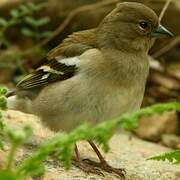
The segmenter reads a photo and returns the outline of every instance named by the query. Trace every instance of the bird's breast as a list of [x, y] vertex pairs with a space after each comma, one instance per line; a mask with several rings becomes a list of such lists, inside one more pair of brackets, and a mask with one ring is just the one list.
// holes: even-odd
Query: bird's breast
[[118, 89], [118, 88], [108, 92], [106, 92], [102, 98], [103, 99], [103, 103], [101, 104], [103, 108], [103, 113], [102, 113], [104, 117], [101, 119], [105, 119], [108, 120], [119, 116], [123, 114], [128, 112], [132, 112], [138, 110], [140, 107], [143, 99], [144, 93], [144, 86], [136, 86], [132, 87], [126, 87], [124, 88], [122, 87]]

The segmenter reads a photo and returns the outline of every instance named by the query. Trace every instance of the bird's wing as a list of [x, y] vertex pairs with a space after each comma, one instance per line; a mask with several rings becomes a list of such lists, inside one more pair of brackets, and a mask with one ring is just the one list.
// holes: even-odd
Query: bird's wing
[[[62, 62], [58, 61], [57, 59], [53, 59], [49, 61], [45, 64], [41, 66], [33, 72], [30, 74], [24, 77], [17, 85], [18, 90], [27, 90], [29, 89], [41, 87], [53, 82], [54, 82], [67, 79], [73, 76], [76, 72], [78, 68], [79, 59], [76, 57], [72, 57], [74, 58], [68, 58], [62, 59]], [[69, 61], [71, 61], [74, 63], [69, 63]]]
[[50, 83], [67, 79], [73, 76], [78, 70], [78, 68], [80, 61], [78, 58], [82, 53], [89, 49], [94, 48], [94, 46], [96, 46], [94, 35], [94, 29], [90, 30], [88, 30], [75, 33], [71, 35], [66, 39], [64, 40], [62, 44], [50, 51], [47, 62], [35, 70], [35, 71], [28, 75], [23, 78], [16, 86], [18, 90], [30, 90], [28, 89], [43, 87]]
[[78, 56], [85, 52], [87, 50], [91, 48], [96, 48], [97, 46], [95, 35], [96, 35], [96, 29], [89, 29], [91, 30], [87, 30], [76, 32], [70, 35], [65, 39], [64, 40], [61, 44], [51, 50], [47, 55], [48, 59], [56, 58], [58, 56], [71, 57]]

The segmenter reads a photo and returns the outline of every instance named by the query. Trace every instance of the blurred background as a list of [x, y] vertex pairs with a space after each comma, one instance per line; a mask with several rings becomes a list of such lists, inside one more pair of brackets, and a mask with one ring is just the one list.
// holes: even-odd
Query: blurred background
[[[43, 63], [43, 57], [45, 57], [47, 52], [62, 42], [62, 40], [70, 34], [76, 31], [83, 30], [96, 27], [103, 18], [105, 16], [115, 7], [118, 2], [123, 2], [126, 0], [40, 0], [0, 0], [0, 86], [5, 86], [11, 88], [24, 76]], [[180, 101], [180, 19], [180, 0], [172, 0], [162, 20], [162, 24], [175, 34], [174, 38], [168, 39], [158, 40], [150, 51], [151, 59], [151, 67], [145, 94], [143, 102], [143, 106], [147, 106], [153, 104], [161, 102], [165, 102]], [[180, 120], [177, 112], [171, 112], [150, 121], [153, 123], [148, 123], [150, 130], [147, 130], [147, 124], [142, 122], [142, 126], [136, 132], [137, 135], [143, 138], [153, 141], [158, 141], [162, 140], [168, 146], [180, 148], [179, 124]], [[167, 0], [130, 0], [133, 1], [142, 3], [150, 7], [159, 15]], [[163, 140], [162, 134], [173, 134], [173, 136], [167, 137]], [[160, 128], [156, 130], [151, 129], [155, 127]], [[168, 138], [170, 138], [170, 142], [166, 142]], [[177, 141], [175, 145], [171, 142]]]
[[[103, 18], [106, 15], [115, 7], [117, 2], [122, 2], [125, 0], [65, 0], [30, 0], [26, 1], [20, 0], [0, 0], [0, 84], [12, 87], [25, 75], [41, 64], [43, 58], [49, 50], [58, 45], [65, 37], [73, 32], [96, 27]], [[150, 52], [150, 54], [153, 58], [145, 96], [143, 106], [145, 106], [159, 102], [180, 100], [180, 22], [178, 18], [180, 15], [180, 0], [173, 0], [170, 4], [162, 20], [162, 24], [175, 34], [175, 37], [171, 39], [165, 39], [157, 41]], [[133, 0], [133, 1], [143, 3], [155, 10], [155, 12], [159, 15], [166, 1], [167, 0]]]

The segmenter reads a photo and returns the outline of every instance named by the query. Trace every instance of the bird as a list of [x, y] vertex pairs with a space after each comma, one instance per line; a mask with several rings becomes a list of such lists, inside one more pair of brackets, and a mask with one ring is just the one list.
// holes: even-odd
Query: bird
[[[9, 108], [37, 115], [47, 127], [56, 132], [63, 131], [68, 133], [75, 128], [85, 122], [89, 123], [93, 126], [101, 122], [110, 120], [128, 112], [133, 112], [140, 109], [144, 94], [146, 82], [149, 70], [149, 59], [148, 52], [157, 38], [173, 37], [172, 33], [159, 23], [158, 17], [152, 9], [140, 3], [130, 2], [117, 3], [117, 7], [107, 15], [96, 28], [76, 32], [69, 36], [59, 45], [50, 51], [47, 55], [47, 61], [31, 73], [23, 78], [17, 85], [15, 90], [8, 96], [8, 104]], [[108, 172], [112, 172], [124, 178], [124, 173], [123, 169], [114, 168], [108, 164], [92, 140], [89, 142], [99, 158], [99, 167]], [[75, 145], [75, 152], [77, 159], [77, 166], [86, 171], [86, 165], [84, 161], [80, 160], [78, 148]]]

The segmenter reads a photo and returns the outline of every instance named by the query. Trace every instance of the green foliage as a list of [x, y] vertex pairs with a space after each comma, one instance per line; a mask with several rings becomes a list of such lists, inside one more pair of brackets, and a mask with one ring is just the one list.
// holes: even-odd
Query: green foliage
[[[42, 59], [44, 57], [44, 53], [42, 49], [42, 47], [38, 46], [31, 48], [26, 49], [22, 52], [18, 47], [13, 45], [10, 38], [8, 38], [8, 35], [15, 30], [18, 37], [22, 40], [21, 36], [29, 39], [25, 42], [32, 44], [32, 42], [37, 44], [37, 43], [51, 35], [51, 31], [46, 30], [44, 26], [48, 24], [50, 21], [49, 17], [41, 17], [37, 16], [37, 13], [47, 6], [47, 1], [43, 1], [34, 3], [26, 1], [23, 1], [17, 8], [11, 9], [8, 15], [8, 17], [0, 17], [0, 41], [1, 47], [7, 49], [1, 53], [0, 60], [0, 68], [7, 68], [10, 72], [12, 71], [16, 73], [16, 75], [13, 80], [15, 81], [21, 76], [26, 74], [29, 68], [28, 68], [31, 64], [31, 63], [35, 65], [34, 60]], [[42, 53], [37, 55], [37, 53], [36, 49], [40, 48]], [[0, 99], [0, 103], [4, 103], [2, 99]], [[28, 63], [25, 61], [29, 59]], [[31, 53], [27, 53], [30, 52], [31, 50]], [[29, 41], [30, 38], [31, 41]]]
[[16, 176], [15, 173], [11, 172], [13, 171], [5, 170], [1, 170], [0, 173], [0, 179], [3, 180], [24, 180], [24, 178], [19, 176]]
[[[5, 95], [7, 92], [8, 91], [4, 88], [0, 88], [0, 109], [5, 110], [7, 107], [7, 102], [5, 96]], [[0, 119], [2, 117], [0, 113]]]
[[148, 158], [148, 160], [156, 160], [160, 161], [160, 160], [164, 161], [168, 160], [170, 162], [174, 164], [180, 164], [180, 150], [176, 150], [176, 151], [169, 152], [162, 154], [158, 156], [153, 156], [155, 157]]
[[50, 31], [42, 30], [40, 28], [46, 25], [50, 22], [50, 19], [47, 17], [38, 17], [40, 18], [35, 17], [36, 13], [41, 10], [48, 5], [47, 4], [46, 2], [42, 2], [38, 4], [35, 4], [31, 2], [25, 2], [15, 9], [12, 9], [9, 14], [10, 14], [10, 18], [6, 19], [2, 17], [0, 17], [0, 29], [1, 27], [0, 38], [1, 42], [3, 42], [7, 47], [11, 46], [6, 37], [6, 33], [10, 28], [18, 26], [19, 27], [20, 25], [20, 30], [21, 34], [27, 37], [29, 37], [33, 39], [36, 42], [44, 38], [48, 37], [51, 33]]
[[31, 16], [28, 16], [24, 18], [24, 22], [29, 26], [26, 26], [21, 29], [21, 33], [25, 36], [32, 38], [34, 41], [38, 41], [49, 36], [52, 33], [49, 31], [41, 31], [40, 28], [45, 25], [49, 23], [50, 19], [48, 17], [44, 17], [37, 19]]
[[25, 66], [27, 58], [28, 59], [32, 59], [30, 60], [34, 61], [38, 59], [43, 59], [41, 58], [45, 57], [45, 56], [47, 52], [42, 48], [38, 46], [34, 46], [36, 47], [25, 49], [27, 50], [21, 51], [15, 49], [7, 51], [6, 52], [1, 54], [0, 59], [0, 69], [9, 69], [14, 71], [15, 69], [18, 71], [18, 75], [17, 75], [13, 77], [13, 80], [16, 84], [21, 78], [22, 80], [22, 75], [24, 76], [27, 72], [27, 66]]
[[[92, 128], [92, 126], [88, 124], [84, 124], [68, 134], [58, 134], [54, 137], [49, 140], [35, 151], [32, 155], [22, 161], [15, 170], [12, 171], [12, 165], [15, 159], [16, 152], [19, 147], [31, 136], [32, 132], [31, 127], [25, 127], [20, 131], [15, 131], [5, 126], [2, 120], [2, 115], [0, 122], [1, 122], [0, 127], [1, 134], [3, 134], [8, 140], [10, 144], [10, 149], [7, 161], [5, 170], [0, 170], [0, 179], [16, 180], [20, 180], [24, 179], [29, 176], [34, 176], [41, 175], [45, 172], [44, 162], [54, 153], [58, 156], [59, 160], [63, 161], [66, 168], [69, 169], [71, 166], [71, 164], [75, 143], [80, 140], [92, 140], [101, 145], [104, 150], [107, 151], [109, 150], [108, 141], [112, 136], [115, 129], [119, 128], [124, 128], [128, 130], [131, 130], [137, 127], [139, 118], [143, 116], [150, 116], [154, 114], [160, 114], [166, 111], [180, 110], [180, 103], [170, 103], [166, 104], [160, 104], [145, 108], [133, 113], [129, 113], [110, 121], [104, 122]], [[3, 96], [7, 93], [5, 89], [0, 89], [0, 97], [4, 97], [6, 103], [6, 98]], [[171, 155], [179, 162], [179, 151]], [[166, 154], [166, 159], [172, 160], [173, 158]], [[2, 104], [1, 109], [5, 109], [6, 105]], [[157, 158], [162, 159], [163, 156]]]
[[[55, 137], [51, 139], [37, 151], [30, 157], [22, 162], [18, 169], [18, 174], [25, 176], [28, 175], [32, 175], [30, 171], [31, 168], [31, 171], [33, 166], [35, 168], [34, 169], [38, 170], [38, 165], [40, 165], [40, 168], [43, 169], [43, 163], [48, 157], [48, 156], [54, 152], [58, 152], [59, 156], [59, 159], [63, 161], [65, 166], [67, 169], [70, 167], [75, 143], [80, 140], [92, 140], [96, 142], [101, 145], [106, 152], [109, 148], [108, 144], [108, 140], [112, 137], [113, 133], [114, 130], [119, 127], [124, 127], [128, 130], [132, 130], [131, 129], [136, 127], [139, 118], [143, 116], [150, 116], [154, 114], [160, 114], [166, 111], [176, 110], [180, 110], [180, 103], [169, 103], [167, 104], [162, 104], [156, 105], [146, 108], [143, 109], [137, 112], [126, 114], [114, 120], [102, 123], [97, 126], [92, 128], [90, 125], [86, 124], [83, 125], [78, 128], [67, 135], [68, 134], [60, 134]], [[132, 121], [136, 121], [135, 125], [131, 125]]]
[[[3, 117], [1, 111], [2, 110], [6, 110], [7, 106], [7, 102], [5, 96], [5, 95], [7, 92], [8, 91], [4, 88], [0, 88], [0, 135], [1, 135], [4, 129]], [[3, 139], [0, 138], [0, 148], [3, 149], [4, 149], [4, 143]]]
[[31, 127], [27, 126], [26, 126], [22, 129], [24, 130], [18, 131], [13, 131], [13, 130], [6, 127], [4, 128], [4, 132], [3, 132], [10, 142], [11, 143], [11, 147], [7, 163], [7, 168], [6, 168], [7, 170], [11, 169], [12, 164], [14, 159], [17, 148], [21, 146], [24, 142], [26, 142], [29, 137], [31, 136], [32, 132], [32, 131]]
[[7, 180], [21, 180], [24, 178], [19, 175], [18, 177], [15, 172], [12, 171], [12, 165], [15, 159], [15, 155], [17, 150], [23, 143], [27, 141], [27, 139], [31, 136], [32, 132], [32, 131], [31, 127], [27, 126], [25, 126], [22, 130], [18, 131], [15, 131], [9, 128], [4, 124], [1, 110], [6, 110], [7, 108], [7, 101], [5, 96], [7, 92], [8, 91], [4, 88], [0, 88], [0, 132], [1, 136], [0, 143], [1, 149], [3, 149], [3, 142], [7, 139], [10, 144], [10, 146], [9, 155], [8, 155], [5, 169], [0, 171], [0, 179]]

